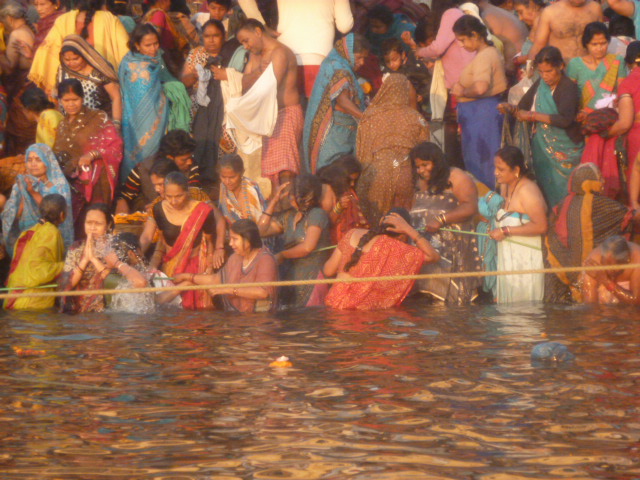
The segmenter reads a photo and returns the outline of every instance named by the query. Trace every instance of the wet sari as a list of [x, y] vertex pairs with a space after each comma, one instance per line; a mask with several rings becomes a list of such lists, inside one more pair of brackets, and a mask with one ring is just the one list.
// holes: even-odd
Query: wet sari
[[354, 35], [348, 34], [337, 42], [332, 50], [322, 63], [307, 107], [303, 137], [303, 157], [307, 172], [314, 173], [324, 166], [329, 164], [336, 155], [344, 153], [351, 153], [355, 150], [357, 123], [356, 119], [351, 116], [336, 109], [336, 99], [345, 89], [350, 93], [352, 100], [363, 111], [365, 107], [365, 96], [355, 74]]
[[[546, 238], [547, 260], [551, 267], [573, 267], [582, 265], [587, 256], [608, 237], [628, 233], [633, 212], [624, 205], [601, 194], [603, 183], [602, 176], [595, 164], [587, 163], [579, 166], [573, 171], [568, 184], [568, 194], [564, 200], [554, 208], [550, 216], [549, 231]], [[567, 273], [547, 275], [545, 297], [546, 301], [568, 300], [571, 296], [574, 301], [582, 301], [578, 285], [579, 273]]]
[[[536, 178], [550, 206], [555, 206], [563, 199], [567, 190], [567, 185], [570, 174], [580, 161], [584, 147], [584, 143], [576, 144], [570, 139], [565, 129], [537, 121], [532, 141], [533, 166]], [[554, 115], [558, 114], [558, 109], [549, 86], [546, 82], [541, 81], [538, 86], [535, 104], [535, 111], [543, 114]]]
[[219, 208], [229, 225], [240, 219], [250, 219], [257, 222], [262, 214], [266, 206], [265, 200], [257, 183], [243, 176], [241, 183], [241, 199], [236, 197], [222, 182], [220, 185]]

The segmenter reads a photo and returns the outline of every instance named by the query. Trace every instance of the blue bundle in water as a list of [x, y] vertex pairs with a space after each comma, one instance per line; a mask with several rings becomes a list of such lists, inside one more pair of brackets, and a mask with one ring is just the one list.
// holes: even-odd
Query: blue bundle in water
[[572, 363], [576, 357], [568, 350], [566, 346], [557, 342], [545, 342], [537, 345], [532, 349], [531, 356], [531, 363], [533, 367]]

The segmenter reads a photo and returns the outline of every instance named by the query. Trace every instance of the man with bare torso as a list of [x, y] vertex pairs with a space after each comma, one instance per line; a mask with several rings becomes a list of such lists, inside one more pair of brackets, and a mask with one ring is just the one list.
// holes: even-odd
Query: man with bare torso
[[581, 43], [582, 34], [586, 25], [590, 23], [603, 20], [603, 14], [601, 5], [593, 0], [561, 0], [544, 8], [540, 17], [534, 42], [529, 54], [529, 59], [533, 60], [541, 49], [548, 45], [557, 47], [561, 52], [566, 64], [571, 59], [578, 56], [584, 55], [586, 51]]
[[271, 64], [277, 83], [278, 116], [273, 134], [269, 137], [263, 137], [262, 166], [262, 175], [270, 179], [274, 187], [291, 180], [300, 171], [300, 159], [299, 146], [301, 142], [304, 123], [304, 116], [300, 101], [297, 83], [297, 64], [296, 57], [290, 49], [267, 34], [263, 25], [255, 19], [250, 19], [241, 25], [236, 35], [237, 40], [250, 52], [249, 60], [246, 66], [242, 80], [243, 93], [247, 92], [263, 74], [269, 74], [268, 69]]

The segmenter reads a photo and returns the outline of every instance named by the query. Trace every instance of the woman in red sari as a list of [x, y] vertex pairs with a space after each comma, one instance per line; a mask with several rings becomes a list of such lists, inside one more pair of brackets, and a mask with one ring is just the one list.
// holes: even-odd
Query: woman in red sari
[[[405, 209], [395, 208], [382, 218], [380, 226], [373, 230], [355, 229], [349, 232], [341, 241], [331, 257], [325, 264], [323, 271], [325, 276], [331, 277], [337, 274], [337, 278], [372, 277], [414, 275], [419, 272], [424, 262], [435, 262], [439, 260], [439, 255], [429, 242], [410, 225], [410, 216]], [[332, 286], [325, 300], [326, 305], [332, 308], [347, 310], [369, 310], [389, 308], [400, 305], [413, 286], [414, 280], [347, 283], [337, 283]], [[409, 238], [416, 242], [416, 247], [406, 244]]]
[[57, 18], [65, 12], [65, 10], [60, 8], [59, 2], [55, 0], [34, 0], [33, 5], [40, 18], [36, 25], [36, 29], [35, 42], [33, 46], [33, 52], [37, 49], [43, 41], [53, 26]]
[[[198, 274], [209, 274], [222, 266], [224, 256], [214, 256], [216, 236], [216, 216], [212, 207], [207, 203], [190, 198], [187, 178], [181, 172], [172, 172], [166, 176], [164, 186], [164, 199], [153, 206], [153, 217], [148, 220], [155, 223], [161, 234], [161, 238], [151, 263], [153, 269], [162, 260], [162, 271], [171, 278], [181, 273]], [[192, 310], [212, 308], [211, 298], [205, 290], [181, 292], [183, 308]]]

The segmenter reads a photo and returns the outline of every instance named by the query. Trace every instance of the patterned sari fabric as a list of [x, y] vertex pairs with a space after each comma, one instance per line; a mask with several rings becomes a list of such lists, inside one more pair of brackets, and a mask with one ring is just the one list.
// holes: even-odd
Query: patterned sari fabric
[[377, 225], [383, 214], [393, 207], [401, 207], [410, 210], [413, 197], [413, 175], [411, 163], [408, 157], [410, 150], [421, 142], [429, 139], [429, 130], [426, 122], [418, 112], [409, 106], [410, 83], [403, 75], [391, 74], [386, 80], [362, 118], [358, 127], [356, 149], [358, 159], [362, 165], [362, 173], [357, 185], [357, 191], [363, 213], [371, 225]]
[[36, 32], [34, 46], [34, 52], [42, 43], [53, 26], [58, 17], [66, 12], [63, 10], [56, 10], [51, 14], [46, 17], [42, 18], [37, 22], [36, 27]]
[[[176, 241], [163, 256], [163, 272], [170, 277], [180, 273], [202, 273], [206, 270], [207, 243], [203, 237], [199, 245], [194, 248], [195, 240], [202, 231], [205, 221], [212, 210], [212, 207], [201, 201], [193, 210], [183, 225]], [[181, 292], [183, 308], [194, 310], [211, 308], [213, 304], [210, 296], [205, 290]]]
[[[489, 221], [480, 221], [475, 230], [482, 235], [478, 237], [478, 244], [479, 250], [482, 260], [484, 271], [497, 271], [497, 242], [489, 237], [488, 233], [497, 227], [496, 217], [498, 212], [503, 206], [505, 202], [504, 198], [498, 193], [490, 190], [487, 194], [479, 199], [478, 206], [479, 214]], [[497, 283], [497, 277], [493, 276], [485, 276], [483, 282], [483, 291], [492, 293], [495, 298]]]
[[[553, 267], [567, 267], [580, 266], [592, 250], [597, 247], [608, 237], [627, 233], [632, 216], [632, 211], [624, 205], [601, 194], [603, 179], [596, 165], [589, 163], [581, 165], [574, 170], [568, 185], [568, 195], [552, 212], [550, 218], [550, 226], [546, 241], [548, 263]], [[562, 273], [547, 276], [545, 300], [552, 301], [567, 299], [571, 293], [574, 301], [580, 301], [580, 292], [577, 286], [579, 273]]]
[[[537, 122], [532, 142], [533, 164], [535, 175], [541, 187], [550, 206], [555, 206], [563, 199], [566, 193], [569, 176], [575, 167], [580, 161], [584, 147], [583, 143], [575, 144], [569, 137], [564, 129], [548, 124]], [[536, 97], [535, 108], [537, 112], [552, 115], [559, 113], [550, 88], [546, 82], [540, 81]]]
[[[346, 273], [352, 277], [375, 277], [409, 275], [414, 275], [418, 273], [424, 262], [424, 255], [421, 250], [398, 240], [385, 235], [381, 235], [376, 238], [369, 251], [362, 254], [357, 264]], [[371, 310], [391, 308], [400, 305], [413, 287], [414, 280], [389, 281], [353, 283], [337, 283], [332, 286], [326, 298], [326, 305], [332, 308], [344, 310]], [[352, 229], [340, 242], [338, 246], [342, 254], [342, 258], [339, 272], [343, 271], [345, 266], [351, 259], [356, 249], [351, 244]]]
[[[441, 230], [432, 234], [425, 235], [433, 247], [439, 252], [441, 259], [437, 264], [426, 265], [421, 273], [449, 272], [453, 273], [482, 270], [482, 263], [479, 255], [477, 238], [473, 235], [461, 234]], [[420, 280], [418, 286], [421, 292], [428, 293], [449, 304], [469, 304], [477, 294], [477, 289], [482, 282], [478, 277]], [[436, 219], [437, 215], [447, 213], [458, 207], [458, 200], [450, 189], [439, 194], [423, 191], [415, 194], [411, 212], [412, 224], [418, 231], [423, 230], [428, 223]], [[446, 228], [468, 231], [473, 231], [473, 219], [468, 221], [454, 224], [448, 224]]]
[[26, 151], [25, 160], [32, 152], [37, 154], [47, 168], [47, 182], [44, 183], [36, 178], [25, 173], [17, 175], [11, 194], [2, 213], [2, 230], [7, 251], [12, 251], [15, 242], [20, 234], [37, 224], [40, 218], [39, 206], [28, 190], [26, 181], [27, 177], [33, 184], [33, 190], [43, 196], [55, 193], [62, 195], [67, 203], [66, 219], [60, 226], [65, 245], [70, 247], [74, 237], [73, 232], [72, 199], [70, 186], [61, 169], [50, 147], [43, 144], [34, 144]]
[[336, 43], [333, 49], [322, 63], [307, 107], [303, 137], [303, 155], [307, 172], [315, 173], [318, 169], [330, 163], [330, 159], [340, 153], [350, 153], [354, 150], [357, 125], [356, 120], [352, 117], [336, 110], [336, 99], [345, 89], [350, 93], [353, 101], [363, 111], [365, 107], [365, 96], [355, 74], [354, 35], [348, 34]]
[[137, 53], [129, 52], [123, 60], [119, 72], [120, 83], [123, 100], [123, 109], [122, 130], [125, 148], [125, 153], [121, 172], [122, 178], [127, 178], [132, 169], [144, 159], [153, 155], [158, 151], [160, 141], [166, 130], [169, 118], [169, 106], [163, 90], [162, 83], [173, 79], [167, 70], [160, 56], [151, 57]]
[[220, 186], [219, 207], [221, 212], [229, 224], [241, 219], [250, 219], [257, 222], [265, 208], [266, 204], [258, 184], [247, 178], [243, 177], [241, 185], [241, 198], [237, 198], [222, 182]]
[[365, 217], [360, 206], [360, 201], [355, 190], [350, 190], [351, 200], [348, 206], [339, 216], [335, 224], [332, 224], [331, 229], [331, 241], [335, 243], [339, 242], [349, 231], [355, 228], [362, 228], [369, 229], [370, 226]]

